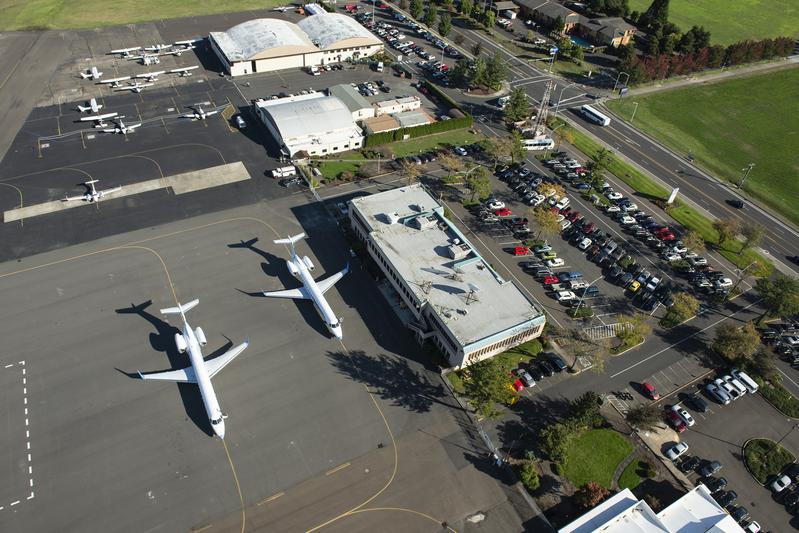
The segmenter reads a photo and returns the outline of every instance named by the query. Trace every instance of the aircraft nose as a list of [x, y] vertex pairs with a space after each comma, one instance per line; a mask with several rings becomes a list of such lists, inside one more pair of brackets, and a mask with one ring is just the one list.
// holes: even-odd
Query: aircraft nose
[[219, 438], [224, 439], [225, 433], [225, 428], [224, 421], [220, 421], [220, 423], [215, 425], [211, 425], [215, 433]]
[[343, 336], [343, 334], [341, 328], [342, 327], [337, 327], [333, 329], [333, 333], [334, 335], [337, 339], [342, 340]]

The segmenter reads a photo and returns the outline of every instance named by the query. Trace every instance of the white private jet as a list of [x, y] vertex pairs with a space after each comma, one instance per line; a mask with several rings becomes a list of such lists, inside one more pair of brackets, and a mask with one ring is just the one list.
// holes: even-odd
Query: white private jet
[[97, 114], [103, 106], [102, 104], [98, 104], [95, 98], [91, 98], [88, 103], [90, 105], [86, 106], [78, 105], [77, 108], [80, 112], [87, 112], [91, 111], [93, 113]]
[[105, 119], [110, 118], [116, 117], [118, 113], [116, 112], [111, 112], [106, 114], [81, 117], [79, 122], [95, 122], [94, 127], [98, 128], [103, 127], [107, 125], [104, 121]]
[[158, 80], [158, 76], [166, 73], [166, 71], [157, 71], [140, 74], [134, 76], [134, 78], [139, 79], [146, 79], [147, 82], [154, 82]]
[[141, 126], [143, 124], [139, 123], [128, 125], [124, 124], [121, 119], [125, 117], [120, 116], [113, 128], [103, 129], [102, 131], [106, 133], [119, 134], [123, 134], [134, 133], [135, 129]]
[[123, 77], [115, 78], [111, 79], [103, 80], [99, 83], [104, 84], [108, 84], [113, 88], [119, 87], [120, 86], [120, 82], [130, 80], [132, 76], [125, 76]]
[[154, 83], [142, 83], [136, 82], [125, 86], [119, 86], [113, 89], [115, 91], [124, 91], [129, 90], [136, 93], [141, 93], [144, 88], [149, 87], [155, 85]]
[[192, 75], [190, 71], [200, 68], [197, 66], [189, 66], [191, 67], [186, 67], [174, 69], [167, 71], [171, 74], [177, 74], [181, 77], [188, 77]]
[[130, 56], [132, 52], [137, 52], [142, 49], [139, 45], [136, 47], [127, 48], [121, 49], [112, 50], [111, 49], [110, 54], [117, 54], [121, 56], [122, 57], [126, 57]]
[[249, 339], [212, 360], [205, 361], [200, 348], [208, 343], [203, 330], [199, 327], [192, 330], [185, 317], [185, 313], [197, 305], [200, 301], [196, 299], [185, 304], [170, 308], [161, 309], [161, 313], [167, 315], [180, 315], [183, 321], [183, 332], [175, 334], [174, 338], [177, 349], [180, 353], [189, 353], [190, 366], [176, 370], [144, 374], [138, 372], [139, 378], [143, 380], [153, 380], [168, 381], [180, 383], [193, 383], [198, 385], [205, 409], [213, 431], [216, 435], [223, 439], [225, 435], [224, 415], [221, 410], [214, 390], [210, 380], [229, 363], [249, 346]]
[[80, 74], [83, 79], [99, 80], [103, 73], [98, 71], [97, 67], [92, 67], [86, 72], [81, 72]]
[[335, 285], [349, 270], [348, 265], [341, 271], [317, 283], [310, 273], [315, 267], [307, 256], [299, 257], [296, 253], [294, 243], [306, 237], [304, 232], [297, 235], [291, 236], [286, 239], [279, 239], [274, 241], [275, 244], [291, 244], [291, 259], [286, 261], [287, 266], [292, 275], [300, 279], [304, 287], [300, 288], [268, 292], [262, 292], [265, 297], [300, 299], [306, 299], [311, 300], [330, 333], [338, 339], [342, 339], [341, 319], [337, 318], [324, 297], [324, 293]]
[[193, 112], [191, 113], [186, 113], [181, 115], [181, 118], [190, 118], [193, 120], [205, 120], [207, 117], [218, 113], [220, 110], [216, 109], [209, 111], [205, 111], [202, 106], [208, 104], [196, 104], [192, 106]]
[[62, 200], [66, 202], [79, 200], [91, 203], [97, 202], [110, 194], [120, 191], [123, 187], [119, 186], [113, 188], [99, 191], [96, 190], [95, 185], [99, 180], [90, 180], [82, 184], [89, 188], [85, 194], [77, 196], [67, 196]]

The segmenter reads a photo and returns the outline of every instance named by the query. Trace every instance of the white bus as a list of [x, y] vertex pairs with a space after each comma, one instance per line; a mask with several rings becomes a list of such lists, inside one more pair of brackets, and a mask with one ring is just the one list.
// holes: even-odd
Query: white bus
[[610, 118], [601, 113], [592, 107], [588, 105], [583, 105], [580, 109], [581, 114], [589, 121], [602, 126], [608, 126], [611, 122]]
[[526, 150], [532, 150], [536, 151], [545, 150], [550, 150], [554, 148], [555, 142], [550, 138], [540, 138], [536, 139], [523, 139], [522, 141], [523, 145]]

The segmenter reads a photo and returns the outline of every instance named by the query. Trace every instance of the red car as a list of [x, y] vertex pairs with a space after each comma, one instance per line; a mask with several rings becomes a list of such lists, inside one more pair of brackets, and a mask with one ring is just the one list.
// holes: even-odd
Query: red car
[[579, 211], [573, 211], [575, 212], [570, 212], [567, 217], [569, 221], [573, 222], [577, 219], [580, 218], [581, 215]]
[[550, 285], [555, 284], [559, 282], [559, 278], [556, 276], [545, 276], [542, 281], [544, 285]]
[[676, 239], [676, 237], [673, 233], [669, 232], [664, 232], [657, 235], [657, 237], [662, 241], [672, 241]]
[[651, 400], [656, 401], [660, 399], [660, 395], [659, 394], [654, 387], [654, 386], [647, 382], [642, 382], [642, 388], [645, 393]]
[[497, 216], [504, 217], [512, 215], [512, 211], [510, 209], [506, 208], [500, 208], [502, 209], [495, 210], [494, 213]]
[[666, 417], [668, 422], [676, 432], [680, 433], [684, 432], [686, 428], [686, 425], [676, 412], [669, 410], [666, 413]]
[[568, 206], [559, 211], [561, 212], [559, 213], [565, 216], [566, 216], [571, 212], [572, 208]]
[[516, 256], [525, 256], [532, 255], [532, 253], [529, 247], [525, 246], [518, 246], [513, 248], [513, 255]]
[[520, 392], [524, 389], [524, 385], [520, 379], [515, 379], [517, 380], [513, 381], [512, 385], [515, 391]]
[[671, 229], [669, 227], [665, 226], [661, 227], [660, 227], [653, 232], [657, 235], [659, 235], [666, 232], [671, 233]]

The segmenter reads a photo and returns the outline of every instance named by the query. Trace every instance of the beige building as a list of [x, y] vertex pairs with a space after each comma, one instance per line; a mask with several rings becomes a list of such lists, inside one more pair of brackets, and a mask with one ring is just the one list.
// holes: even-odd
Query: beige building
[[415, 96], [407, 96], [375, 103], [375, 116], [379, 116], [388, 114], [392, 114], [419, 109], [421, 106], [421, 101], [419, 97]]

